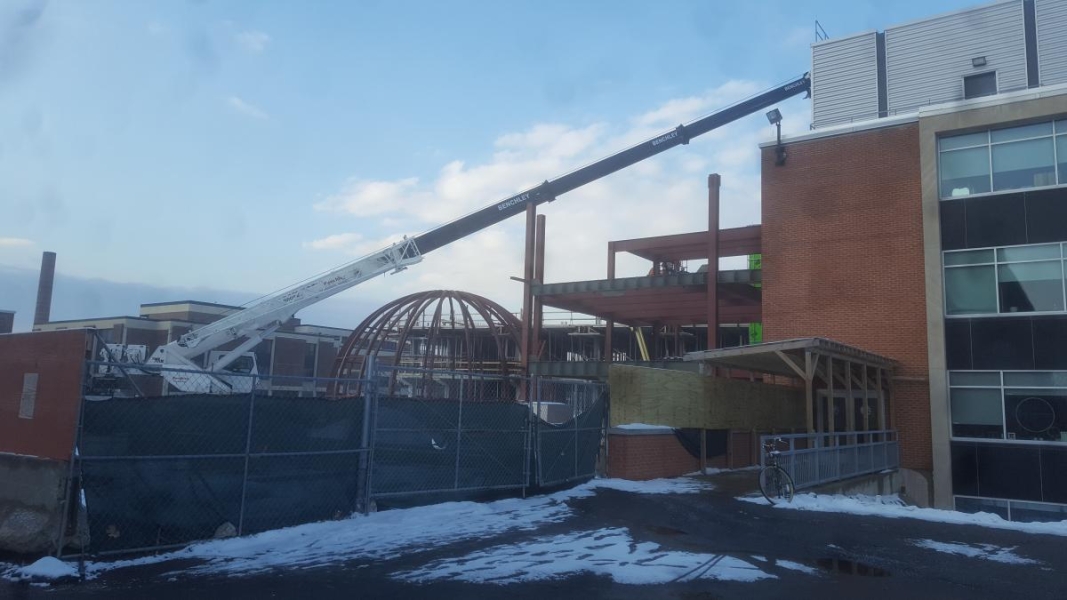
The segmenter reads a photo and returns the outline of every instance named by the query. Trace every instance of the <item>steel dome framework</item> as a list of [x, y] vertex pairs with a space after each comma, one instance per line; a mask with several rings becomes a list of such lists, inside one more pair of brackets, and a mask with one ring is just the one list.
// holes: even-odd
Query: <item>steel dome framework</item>
[[413, 370], [434, 370], [499, 375], [521, 375], [520, 357], [521, 324], [518, 318], [493, 301], [471, 293], [451, 290], [433, 290], [409, 295], [390, 302], [373, 312], [352, 333], [341, 348], [335, 363], [334, 376], [345, 379], [367, 379], [368, 357], [374, 357], [377, 366], [404, 367]]

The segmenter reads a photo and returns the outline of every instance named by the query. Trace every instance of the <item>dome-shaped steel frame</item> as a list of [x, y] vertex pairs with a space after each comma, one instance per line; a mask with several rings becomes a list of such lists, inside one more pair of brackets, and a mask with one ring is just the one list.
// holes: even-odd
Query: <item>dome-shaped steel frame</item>
[[521, 373], [520, 358], [521, 323], [519, 319], [498, 304], [482, 296], [455, 290], [434, 290], [412, 294], [390, 302], [373, 312], [351, 334], [338, 353], [334, 370], [335, 377], [346, 379], [366, 379], [367, 356], [374, 356], [376, 365], [511, 375]]

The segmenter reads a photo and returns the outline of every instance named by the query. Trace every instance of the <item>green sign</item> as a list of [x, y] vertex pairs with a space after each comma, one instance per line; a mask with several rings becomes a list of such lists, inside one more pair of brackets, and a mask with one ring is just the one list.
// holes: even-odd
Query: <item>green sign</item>
[[755, 323], [751, 323], [748, 325], [749, 337], [749, 344], [755, 344], [762, 343], [763, 339], [762, 334], [763, 329], [762, 327], [762, 323], [759, 322]]

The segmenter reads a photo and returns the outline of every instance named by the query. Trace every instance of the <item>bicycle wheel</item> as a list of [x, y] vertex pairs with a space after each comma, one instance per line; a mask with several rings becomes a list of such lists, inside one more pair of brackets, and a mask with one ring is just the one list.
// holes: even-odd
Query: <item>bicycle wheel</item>
[[759, 474], [759, 484], [760, 490], [763, 495], [768, 501], [772, 505], [778, 502], [791, 502], [794, 495], [794, 485], [791, 476], [785, 471], [779, 467], [773, 466], [771, 467], [764, 467]]

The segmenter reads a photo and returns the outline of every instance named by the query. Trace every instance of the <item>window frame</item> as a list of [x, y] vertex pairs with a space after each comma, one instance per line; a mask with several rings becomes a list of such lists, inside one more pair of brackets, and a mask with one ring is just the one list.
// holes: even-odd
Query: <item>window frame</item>
[[[1017, 193], [1021, 191], [1053, 189], [1067, 186], [1067, 173], [1060, 174], [1057, 141], [1061, 138], [1067, 140], [1067, 116], [1056, 117], [1004, 127], [999, 127], [962, 133], [954, 132], [950, 135], [938, 135], [935, 142], [937, 147], [938, 195], [940, 201], [948, 201], [979, 197]], [[1025, 187], [1000, 190], [994, 190], [993, 153], [993, 146], [1046, 138], [1052, 139], [1053, 155], [1053, 172], [1056, 183], [1050, 185]], [[944, 154], [968, 149], [987, 148], [989, 179], [989, 191], [958, 196], [944, 195], [942, 188], [942, 158]], [[992, 132], [1045, 123], [1051, 123], [1052, 130], [1050, 134], [996, 142], [992, 141]], [[986, 133], [986, 140], [985, 144], [978, 144], [943, 150], [941, 146], [941, 140], [949, 138], [974, 134], [976, 133]]]
[[[964, 100], [968, 100], [993, 96], [999, 94], [999, 72], [995, 69], [987, 69], [987, 70], [963, 74], [961, 77], [961, 95]], [[985, 76], [993, 74], [994, 91], [990, 94], [986, 94], [975, 96], [967, 96], [967, 79]]]
[[[1012, 385], [1005, 385], [1005, 375], [1017, 373], [1063, 373], [1067, 378], [1067, 371], [1055, 370], [952, 370], [947, 372], [945, 385], [948, 394], [949, 420], [949, 441], [978, 442], [996, 444], [1025, 445], [1041, 445], [1057, 447], [1067, 447], [1067, 441], [1032, 440], [1008, 438], [1008, 421], [1006, 395], [1006, 390], [1031, 390], [1060, 391], [1067, 392], [1067, 386], [1060, 385], [1040, 386]], [[999, 390], [1002, 416], [1000, 438], [989, 438], [958, 436], [953, 434], [953, 423], [951, 411], [951, 395], [953, 389]], [[999, 374], [999, 387], [990, 384], [982, 385], [955, 385], [951, 384], [952, 373], [968, 373]]]
[[[1050, 243], [1027, 244], [1007, 246], [995, 246], [942, 251], [942, 279], [943, 299], [942, 314], [947, 319], [1002, 317], [1019, 317], [1067, 314], [1067, 242], [1048, 242]], [[1002, 312], [1000, 293], [1000, 265], [1007, 265], [1032, 263], [1055, 262], [1057, 258], [1044, 258], [1028, 260], [1000, 260], [1000, 250], [1053, 245], [1059, 246], [1060, 252], [1061, 286], [1061, 297], [1065, 310], [1052, 311]], [[992, 267], [994, 275], [994, 290], [996, 301], [996, 313], [977, 313], [949, 314], [949, 296], [946, 276], [949, 269], [969, 268], [970, 267]], [[947, 265], [945, 259], [947, 255], [981, 251], [993, 251], [993, 261]]]

